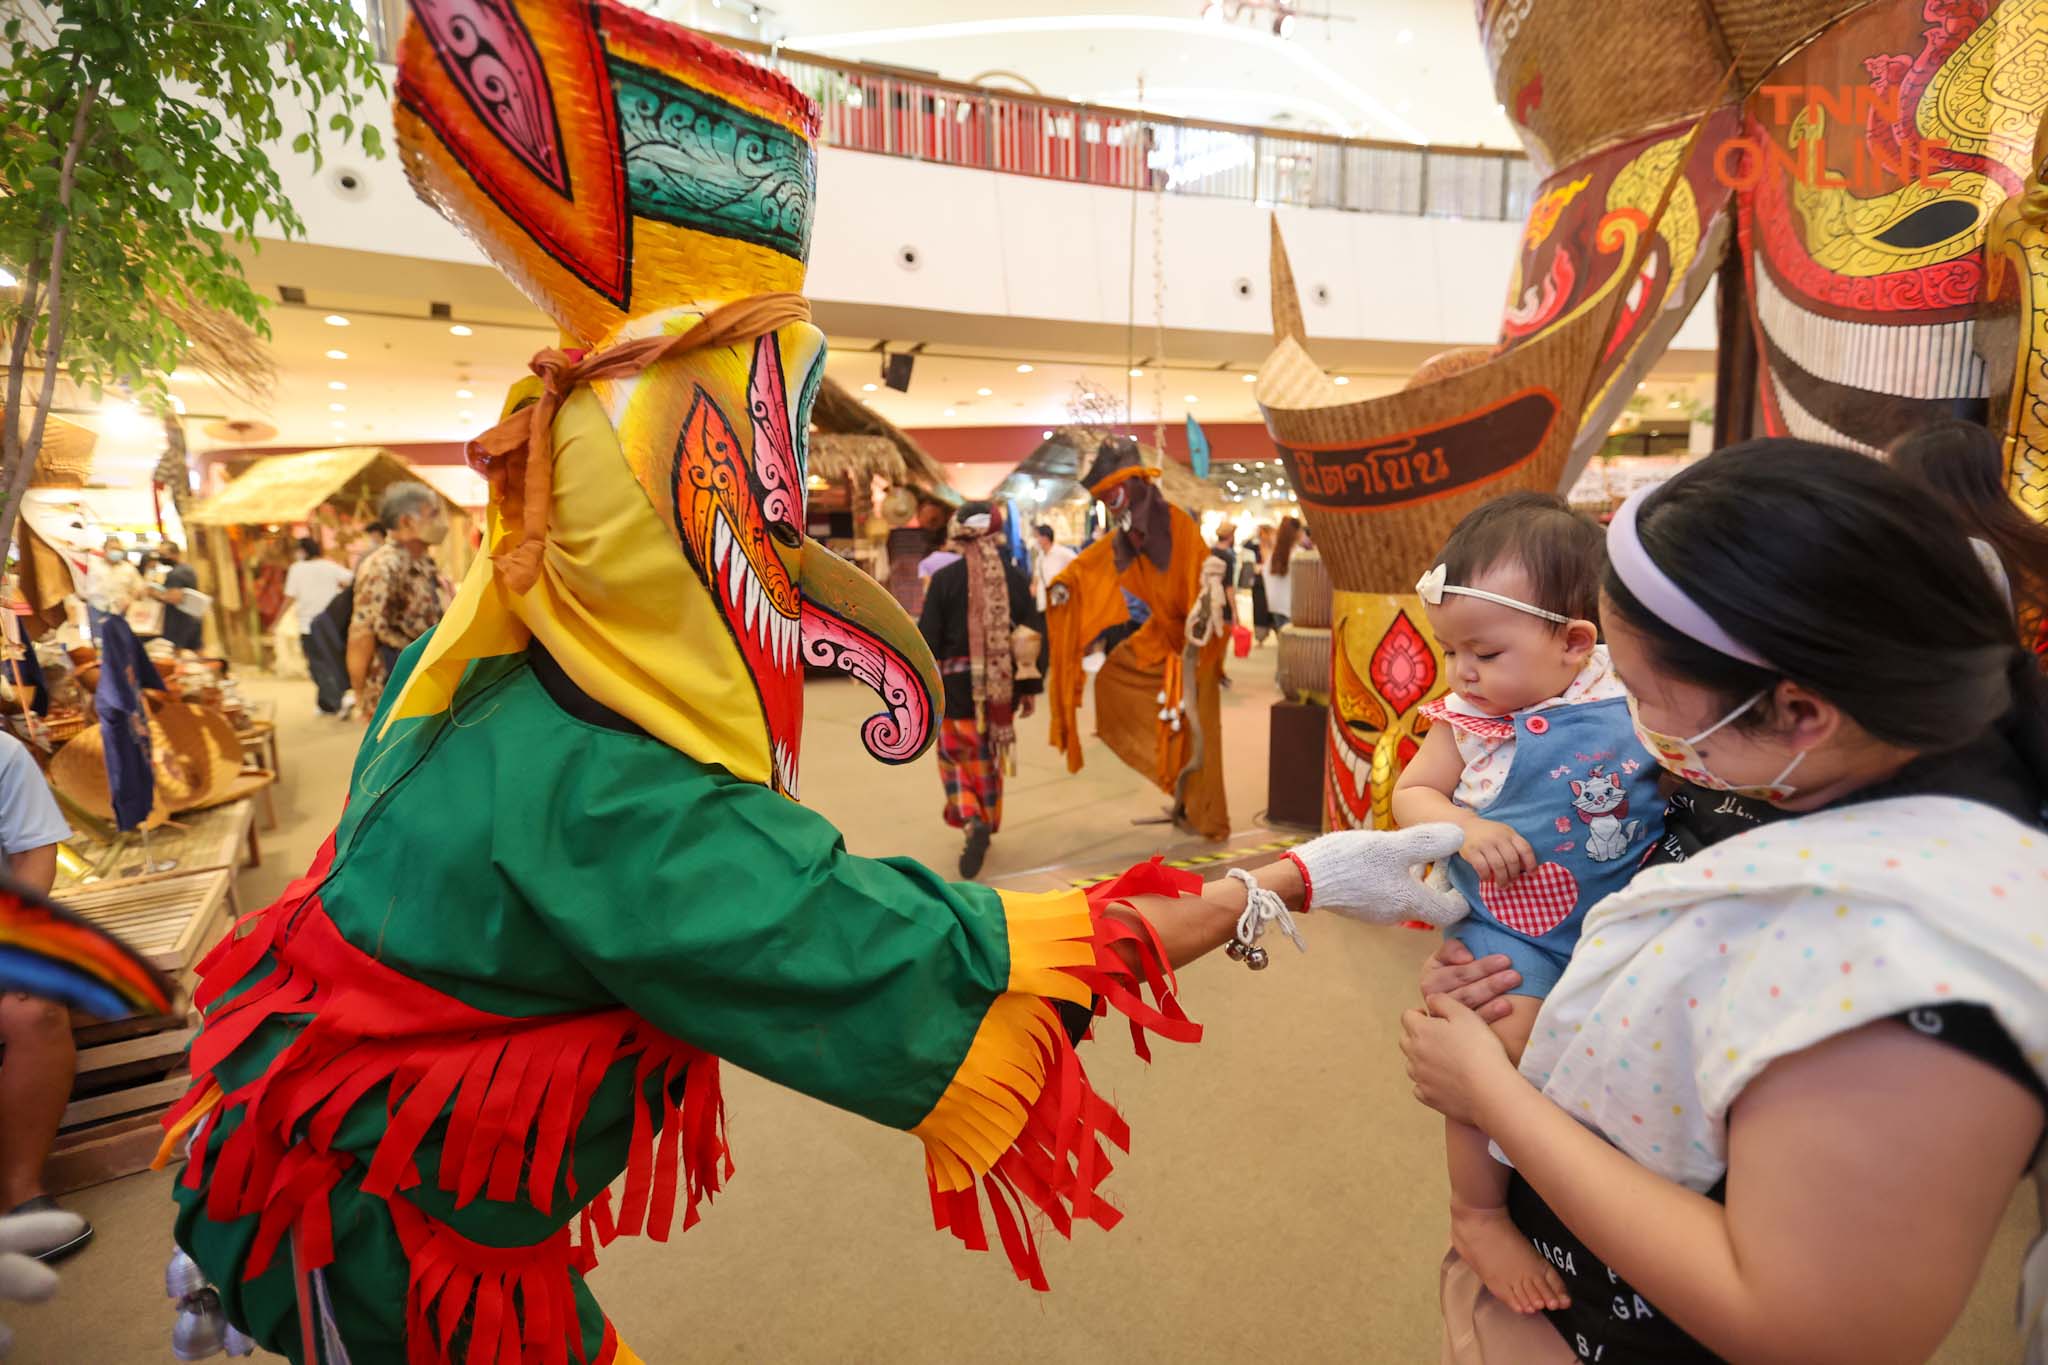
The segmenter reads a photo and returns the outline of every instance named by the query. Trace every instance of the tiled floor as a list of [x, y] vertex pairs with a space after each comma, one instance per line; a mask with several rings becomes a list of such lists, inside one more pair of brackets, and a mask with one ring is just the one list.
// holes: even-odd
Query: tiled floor
[[[1317, 919], [1306, 958], [1287, 950], [1257, 978], [1217, 956], [1183, 973], [1184, 1001], [1209, 1032], [1199, 1049], [1162, 1045], [1146, 1069], [1108, 1029], [1086, 1058], [1092, 1077], [1132, 1121], [1135, 1148], [1107, 1187], [1129, 1217], [1111, 1234], [1090, 1228], [1046, 1251], [1052, 1295], [1015, 1284], [998, 1255], [972, 1255], [932, 1230], [917, 1143], [728, 1069], [727, 1097], [738, 1176], [698, 1228], [668, 1245], [619, 1242], [591, 1281], [630, 1343], [649, 1361], [871, 1362], [904, 1365], [958, 1361], [1128, 1365], [1174, 1362], [1424, 1362], [1436, 1359], [1435, 1271], [1444, 1243], [1440, 1123], [1410, 1099], [1394, 1040], [1428, 937]], [[167, 1176], [141, 1175], [85, 1191], [71, 1202], [99, 1224], [99, 1241], [67, 1267], [62, 1297], [48, 1306], [0, 1310], [19, 1330], [18, 1362], [139, 1365], [167, 1360], [171, 1313], [160, 1286], [169, 1228]], [[1165, 831], [1130, 821], [1157, 812], [1162, 799], [1095, 744], [1079, 776], [1055, 762], [1041, 716], [1021, 725], [1020, 767], [985, 879], [1040, 890], [1068, 874], [1116, 868], [1152, 853]], [[939, 823], [940, 787], [930, 760], [895, 769], [868, 762], [854, 737], [865, 695], [844, 684], [810, 689], [803, 783], [807, 802], [839, 822], [855, 853], [910, 855], [950, 869], [957, 839]], [[266, 837], [266, 866], [244, 876], [245, 903], [261, 904], [305, 864], [338, 811], [355, 731], [314, 715], [309, 684], [257, 684], [279, 698], [286, 775], [279, 801], [285, 828]], [[1233, 665], [1225, 750], [1238, 843], [1260, 843], [1272, 652]], [[2017, 1199], [1977, 1292], [1940, 1362], [1979, 1365], [2017, 1358], [2010, 1327], [2016, 1268], [2031, 1220]], [[1169, 839], [1172, 852], [1205, 850]]]

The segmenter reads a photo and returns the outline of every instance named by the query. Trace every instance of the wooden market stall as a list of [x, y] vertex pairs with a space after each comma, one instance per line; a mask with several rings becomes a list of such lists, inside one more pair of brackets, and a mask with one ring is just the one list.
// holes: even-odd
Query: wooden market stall
[[[259, 458], [221, 491], [185, 510], [193, 541], [192, 560], [200, 575], [202, 590], [214, 595], [214, 618], [225, 654], [236, 661], [262, 665], [273, 620], [281, 603], [283, 576], [298, 555], [293, 543], [299, 535], [312, 535], [331, 551], [346, 547], [376, 514], [382, 494], [390, 484], [407, 480], [431, 484], [395, 453], [377, 446], [352, 446]], [[450, 533], [433, 553], [442, 575], [458, 582], [473, 559], [478, 536], [472, 517], [437, 488], [449, 515]]]

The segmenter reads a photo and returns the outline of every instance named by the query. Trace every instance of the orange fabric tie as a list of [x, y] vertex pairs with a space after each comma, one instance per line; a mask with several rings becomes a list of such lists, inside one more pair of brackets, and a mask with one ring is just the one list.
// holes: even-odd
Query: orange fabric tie
[[529, 366], [544, 384], [539, 398], [466, 444], [466, 462], [489, 481], [493, 501], [506, 523], [521, 528], [517, 541], [492, 555], [494, 569], [510, 592], [523, 593], [537, 580], [548, 527], [553, 475], [552, 423], [561, 404], [575, 388], [593, 381], [627, 376], [692, 350], [741, 344], [811, 317], [808, 302], [800, 293], [780, 292], [755, 295], [716, 307], [683, 333], [632, 340], [594, 353], [548, 347], [535, 354]]

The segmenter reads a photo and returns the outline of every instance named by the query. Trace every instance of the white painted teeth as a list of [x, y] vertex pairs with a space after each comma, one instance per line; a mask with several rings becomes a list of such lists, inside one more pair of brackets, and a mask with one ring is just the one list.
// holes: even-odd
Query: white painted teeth
[[780, 614], [721, 515], [714, 515], [713, 549], [714, 581], [722, 568], [724, 593], [733, 613], [747, 634], [753, 636], [778, 669], [789, 669], [796, 665], [801, 635], [800, 621]]
[[772, 745], [772, 757], [779, 787], [786, 794], [794, 799], [798, 793], [796, 757], [787, 745], [779, 740]]

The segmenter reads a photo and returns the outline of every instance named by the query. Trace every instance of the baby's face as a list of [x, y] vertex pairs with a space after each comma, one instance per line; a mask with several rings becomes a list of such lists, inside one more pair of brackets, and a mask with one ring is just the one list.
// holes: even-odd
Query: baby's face
[[[1424, 607], [1433, 632], [1444, 652], [1450, 685], [1472, 707], [1486, 715], [1503, 716], [1561, 695], [1577, 675], [1584, 656], [1571, 650], [1569, 630], [1530, 614], [1471, 597], [1447, 594], [1440, 605]], [[1531, 600], [1532, 587], [1521, 566], [1508, 564], [1489, 571], [1467, 586], [1526, 602]]]

